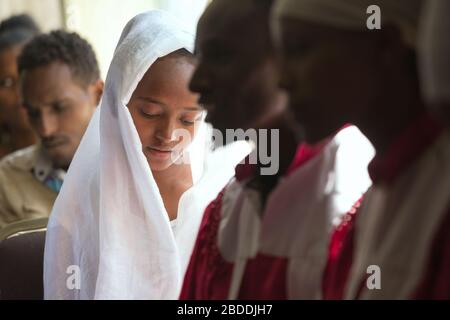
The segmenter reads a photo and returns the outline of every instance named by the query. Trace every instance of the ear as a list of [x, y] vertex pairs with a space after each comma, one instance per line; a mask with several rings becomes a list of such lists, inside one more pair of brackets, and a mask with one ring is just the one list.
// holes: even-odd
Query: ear
[[96, 106], [98, 106], [102, 96], [104, 87], [104, 82], [100, 79], [98, 80], [89, 86], [89, 92], [93, 100], [93, 104]]

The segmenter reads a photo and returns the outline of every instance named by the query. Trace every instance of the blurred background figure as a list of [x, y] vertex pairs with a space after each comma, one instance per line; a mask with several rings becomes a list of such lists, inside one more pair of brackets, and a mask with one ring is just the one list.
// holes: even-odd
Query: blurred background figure
[[[229, 209], [234, 208], [237, 199], [250, 194], [258, 211], [244, 210], [233, 210], [238, 215], [247, 217], [246, 224], [240, 227], [249, 238], [254, 238], [259, 231], [258, 221], [263, 214], [266, 202], [279, 177], [285, 174], [297, 150], [299, 139], [287, 107], [286, 94], [277, 88], [278, 72], [273, 48], [271, 44], [268, 21], [272, 1], [237, 1], [215, 0], [208, 7], [200, 19], [197, 30], [196, 51], [198, 58], [198, 65], [190, 84], [191, 90], [200, 94], [199, 100], [205, 107], [208, 112], [206, 120], [226, 136], [226, 129], [269, 129], [269, 140], [271, 129], [279, 129], [279, 141], [271, 141], [278, 146], [279, 166], [274, 174], [265, 176], [260, 173], [261, 163], [248, 163], [237, 166], [236, 177], [231, 184], [227, 186], [205, 212], [196, 246], [184, 281], [181, 299], [227, 299], [231, 293], [240, 298], [255, 299], [257, 294], [267, 298], [271, 294], [275, 295], [286, 294], [282, 289], [275, 292], [263, 292], [252, 289], [257, 281], [243, 279], [238, 276], [236, 281], [232, 281], [233, 267], [238, 264], [232, 257], [234, 250], [243, 250], [244, 257], [238, 268], [245, 268], [245, 262], [249, 259], [249, 269], [253, 270], [265, 259], [266, 264], [259, 270], [274, 271], [279, 261], [272, 257], [257, 255], [253, 241], [244, 241], [238, 233], [238, 226], [234, 224], [227, 228], [225, 244], [230, 254], [224, 253], [218, 242], [223, 198], [231, 192]], [[242, 279], [242, 292], [230, 289], [231, 282], [236, 282], [235, 286], [241, 286]], [[229, 242], [230, 234], [237, 242]]]
[[[377, 299], [450, 298], [450, 239], [448, 231], [450, 220], [450, 135], [430, 114], [421, 94], [417, 63], [417, 35], [423, 0], [378, 1], [375, 9], [370, 0], [278, 0], [275, 10], [276, 23], [275, 27], [282, 59], [284, 80], [282, 84], [290, 93], [291, 102], [298, 111], [298, 120], [304, 124], [307, 141], [318, 141], [347, 122], [354, 123], [369, 138], [376, 150], [376, 156], [368, 166], [373, 185], [364, 196], [344, 218], [332, 235], [323, 286], [325, 299]], [[371, 19], [381, 19], [380, 29], [367, 28]]]
[[426, 101], [440, 120], [445, 122], [447, 126], [450, 126], [450, 39], [449, 35], [450, 29], [450, 19], [447, 18], [450, 11], [450, 1], [442, 0], [428, 0], [427, 4], [424, 11], [419, 42], [419, 58], [421, 69], [423, 92]]
[[[334, 215], [344, 214], [370, 185], [367, 173], [367, 163], [373, 155], [372, 149], [366, 138], [354, 127], [344, 129], [335, 137], [333, 133], [314, 145], [304, 145], [299, 126], [287, 103], [286, 92], [278, 87], [280, 78], [275, 48], [272, 42], [269, 24], [270, 11], [274, 0], [246, 0], [242, 1], [214, 0], [199, 20], [196, 42], [198, 65], [190, 84], [191, 90], [200, 93], [200, 101], [208, 111], [207, 120], [223, 133], [230, 129], [248, 130], [260, 136], [254, 139], [259, 156], [267, 149], [280, 160], [276, 171], [268, 174], [260, 160], [237, 166], [235, 177], [207, 209], [186, 277], [181, 295], [181, 299], [292, 299], [320, 297], [322, 270], [326, 262], [328, 237]], [[352, 182], [352, 189], [340, 188], [335, 170]], [[279, 133], [279, 137], [270, 136], [268, 143], [259, 134], [266, 131]], [[343, 210], [337, 204], [343, 197], [351, 200]], [[343, 161], [348, 167], [338, 166]]]
[[25, 44], [39, 33], [39, 28], [31, 17], [27, 15], [17, 15], [0, 22], [0, 157], [17, 150], [33, 144], [37, 140], [29, 124], [19, 91], [19, 77], [17, 60]]
[[3, 158], [0, 164], [0, 227], [12, 222], [25, 219], [47, 217], [50, 213], [54, 201], [61, 187], [64, 177], [91, 117], [101, 97], [103, 86], [95, 54], [89, 43], [76, 34], [63, 31], [57, 31], [47, 34], [39, 35], [26, 45], [19, 59], [20, 91], [32, 127], [39, 138], [39, 143], [17, 151]]
[[33, 17], [44, 33], [57, 29], [62, 29], [78, 33], [90, 43], [93, 47], [98, 59], [101, 77], [104, 79], [112, 58], [114, 50], [124, 26], [131, 18], [140, 13], [154, 9], [159, 9], [167, 11], [176, 17], [185, 28], [191, 32], [195, 32], [197, 21], [206, 6], [212, 0], [130, 0], [126, 2], [119, 0], [99, 0], [95, 1], [85, 0], [0, 0], [0, 21], [14, 15], [25, 13]]

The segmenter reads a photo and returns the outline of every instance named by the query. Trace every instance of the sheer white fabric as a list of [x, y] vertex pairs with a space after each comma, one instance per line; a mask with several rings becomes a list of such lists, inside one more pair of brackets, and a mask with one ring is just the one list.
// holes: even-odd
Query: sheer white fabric
[[106, 80], [103, 98], [93, 117], [76, 153], [52, 212], [47, 232], [44, 268], [45, 299], [177, 299], [182, 279], [196, 236], [204, 208], [216, 195], [234, 173], [233, 168], [249, 151], [246, 145], [239, 144], [220, 151], [230, 156], [215, 159], [222, 168], [219, 172], [210, 170], [207, 159], [214, 158], [209, 149], [211, 130], [203, 122], [197, 129], [197, 134], [189, 150], [195, 184], [181, 197], [177, 220], [171, 225], [157, 186], [142, 150], [140, 140], [126, 104], [145, 73], [157, 59], [183, 47], [192, 52], [193, 36], [181, 28], [177, 22], [165, 12], [155, 10], [136, 16], [125, 27], [118, 43]]

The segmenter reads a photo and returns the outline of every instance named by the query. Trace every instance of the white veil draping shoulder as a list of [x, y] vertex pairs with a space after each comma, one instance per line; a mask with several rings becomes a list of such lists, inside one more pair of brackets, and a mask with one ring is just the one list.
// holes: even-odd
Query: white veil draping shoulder
[[[217, 195], [234, 173], [233, 168], [250, 151], [242, 145], [234, 145], [218, 151], [231, 156], [225, 157], [211, 156], [208, 141], [211, 133], [205, 123], [200, 124], [190, 150], [195, 185], [185, 193], [180, 200], [176, 227], [173, 231], [160, 194], [144, 155], [137, 131], [126, 105], [142, 77], [157, 59], [182, 48], [192, 51], [194, 39], [166, 12], [155, 10], [135, 16], [125, 27], [118, 43], [106, 80], [104, 94], [75, 155], [53, 209], [47, 231], [44, 262], [44, 287], [46, 299], [177, 299], [183, 275], [192, 250], [204, 208]], [[206, 159], [213, 159], [208, 167]]]

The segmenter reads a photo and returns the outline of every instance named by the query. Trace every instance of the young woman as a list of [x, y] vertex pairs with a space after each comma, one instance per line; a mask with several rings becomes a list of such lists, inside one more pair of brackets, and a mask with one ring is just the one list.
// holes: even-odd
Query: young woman
[[204, 209], [234, 173], [233, 168], [246, 154], [247, 150], [230, 150], [234, 157], [219, 157], [225, 161], [214, 161], [214, 165], [203, 170], [208, 149], [208, 129], [203, 121], [205, 112], [197, 103], [197, 96], [188, 90], [188, 83], [194, 68], [192, 52], [193, 37], [182, 29], [172, 17], [161, 11], [153, 11], [136, 16], [126, 25], [118, 44], [106, 79], [104, 95], [75, 156], [53, 210], [48, 227], [45, 252], [44, 275], [45, 299], [176, 299]]

